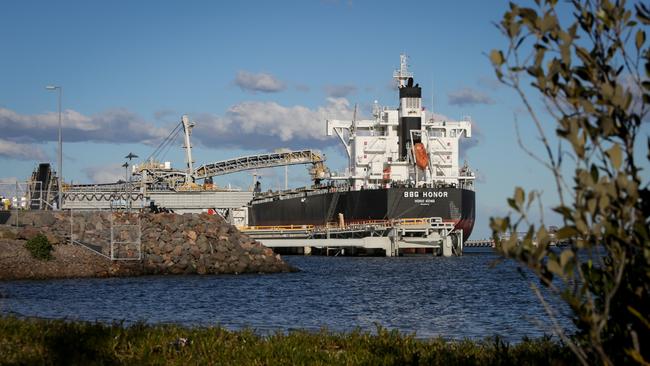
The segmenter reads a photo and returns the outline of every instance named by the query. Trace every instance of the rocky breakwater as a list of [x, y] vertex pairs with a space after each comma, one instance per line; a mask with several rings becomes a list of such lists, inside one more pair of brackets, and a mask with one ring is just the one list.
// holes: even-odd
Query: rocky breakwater
[[[137, 214], [121, 212], [76, 212], [24, 211], [14, 213], [0, 223], [0, 279], [122, 276], [156, 274], [223, 274], [287, 272], [295, 270], [269, 249], [245, 235], [216, 215], [199, 214], [141, 213]], [[44, 234], [53, 245], [53, 260], [45, 261], [34, 259], [25, 248], [25, 242], [39, 234]]]
[[144, 251], [144, 265], [150, 273], [234, 273], [279, 272], [292, 270], [285, 262], [269, 248], [265, 247], [241, 232], [218, 216], [205, 214], [197, 215], [180, 215], [163, 213], [146, 215], [142, 232], [142, 239]]

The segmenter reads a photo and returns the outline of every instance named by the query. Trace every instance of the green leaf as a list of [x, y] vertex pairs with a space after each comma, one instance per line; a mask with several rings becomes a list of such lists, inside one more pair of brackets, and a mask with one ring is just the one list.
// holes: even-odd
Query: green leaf
[[542, 19], [540, 26], [542, 34], [547, 32], [557, 24], [557, 19], [550, 13], [546, 13]]
[[499, 50], [493, 50], [490, 52], [490, 56], [489, 56], [491, 61], [494, 66], [499, 66], [503, 64], [504, 62], [504, 58], [503, 53]]
[[515, 190], [515, 194], [514, 198], [515, 202], [518, 207], [522, 207], [524, 203], [525, 198], [525, 194], [524, 190], [520, 187], [516, 187]]
[[645, 31], [641, 29], [637, 31], [636, 36], [635, 42], [637, 50], [641, 50], [642, 47], [645, 41], [646, 36], [645, 35]]
[[566, 226], [559, 229], [556, 233], [556, 238], [559, 240], [567, 239], [575, 236], [580, 233], [575, 229], [575, 227], [570, 226]]
[[619, 145], [618, 144], [614, 144], [608, 151], [607, 149], [607, 155], [608, 155], [613, 166], [616, 171], [620, 168], [622, 161], [621, 150]]
[[537, 240], [538, 249], [540, 249], [540, 252], [544, 250], [542, 249], [545, 248], [550, 240], [549, 235], [545, 227], [541, 226], [537, 232], [535, 236], [536, 242]]
[[531, 208], [530, 207], [534, 201], [536, 192], [537, 191], [533, 190], [529, 192], [527, 202], [527, 208]]
[[596, 198], [592, 198], [587, 200], [587, 207], [589, 212], [592, 216], [595, 214], [598, 202]]
[[567, 263], [573, 258], [574, 254], [571, 250], [563, 250], [560, 256], [560, 264], [562, 268], [566, 267]]
[[563, 217], [568, 218], [572, 216], [572, 212], [568, 207], [564, 206], [556, 206], [558, 207], [554, 207], [553, 210], [554, 211], [562, 215]]
[[557, 275], [562, 276], [563, 276], [563, 272], [562, 268], [559, 263], [555, 259], [549, 258], [548, 262], [547, 263], [547, 269], [551, 272]]

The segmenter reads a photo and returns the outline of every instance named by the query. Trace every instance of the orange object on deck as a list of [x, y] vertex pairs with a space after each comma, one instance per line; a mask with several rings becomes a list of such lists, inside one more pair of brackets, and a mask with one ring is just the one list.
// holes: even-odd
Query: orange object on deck
[[416, 161], [416, 164], [420, 169], [425, 170], [428, 165], [429, 161], [428, 154], [423, 144], [421, 143], [415, 143], [413, 148]]
[[391, 171], [391, 167], [389, 166], [383, 169], [383, 179], [386, 180], [390, 180]]

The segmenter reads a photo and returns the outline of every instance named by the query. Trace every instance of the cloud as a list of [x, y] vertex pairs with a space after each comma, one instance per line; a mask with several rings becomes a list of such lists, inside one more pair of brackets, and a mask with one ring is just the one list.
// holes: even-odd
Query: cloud
[[[139, 143], [152, 144], [168, 135], [168, 131], [145, 121], [134, 113], [124, 109], [115, 109], [87, 116], [73, 110], [66, 110], [62, 112], [62, 133], [64, 142], [78, 142], [85, 141], [123, 143]], [[3, 138], [16, 142], [35, 142], [58, 141], [58, 113], [51, 112], [43, 114], [23, 115], [8, 109], [0, 108], [0, 130]]]
[[244, 102], [234, 105], [222, 116], [209, 114], [197, 115], [195, 119], [198, 124], [193, 137], [207, 146], [232, 147], [256, 150], [262, 148], [273, 149], [279, 146], [294, 148], [319, 147], [337, 144], [339, 140], [326, 136], [326, 119], [352, 119], [353, 112], [347, 99], [343, 98], [327, 98], [327, 105], [312, 109], [301, 105], [291, 106], [284, 106], [274, 102], [264, 102], [252, 101]]
[[18, 143], [11, 141], [0, 139], [0, 157], [19, 160], [46, 160], [47, 158], [45, 153], [38, 147], [31, 144], [26, 144]]
[[477, 82], [480, 86], [490, 90], [496, 90], [504, 86], [503, 85], [497, 78], [493, 75], [491, 76], [483, 76], [479, 77], [478, 82]]
[[154, 112], [154, 118], [157, 120], [166, 120], [171, 118], [180, 120], [180, 118], [179, 114], [175, 111], [171, 109], [162, 109]]
[[252, 73], [245, 71], [239, 71], [236, 76], [234, 83], [243, 90], [251, 92], [261, 92], [268, 93], [283, 91], [286, 87], [284, 83], [268, 73]]
[[465, 88], [449, 93], [448, 94], [449, 105], [468, 106], [480, 104], [493, 104], [494, 100], [487, 95], [479, 91], [469, 88]]
[[357, 87], [353, 85], [346, 84], [344, 85], [327, 85], [323, 88], [326, 93], [330, 97], [337, 98], [341, 98], [346, 97], [351, 94], [356, 93]]
[[114, 163], [116, 164], [103, 165], [100, 167], [91, 167], [83, 168], [82, 171], [92, 183], [113, 183], [125, 179], [125, 168], [118, 163]]

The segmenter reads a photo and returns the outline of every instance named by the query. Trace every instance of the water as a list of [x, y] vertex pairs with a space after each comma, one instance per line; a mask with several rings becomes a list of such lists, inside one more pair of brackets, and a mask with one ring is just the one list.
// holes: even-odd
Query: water
[[264, 275], [214, 276], [157, 276], [130, 278], [84, 279], [0, 282], [0, 312], [14, 315], [110, 322], [120, 320], [127, 322], [174, 323], [189, 325], [221, 325], [230, 329], [253, 328], [261, 332], [296, 329], [318, 330], [323, 327], [338, 331], [347, 331], [356, 328], [373, 331], [376, 324], [425, 337], [441, 336], [452, 339], [481, 338], [498, 334], [511, 341], [518, 341], [524, 336], [537, 337], [551, 332], [540, 325], [548, 322], [543, 309], [529, 287], [529, 282], [521, 277], [512, 263], [501, 264], [492, 269], [490, 264], [497, 258], [491, 251], [476, 249], [457, 259], [425, 256], [393, 258], [325, 257], [285, 256], [287, 261], [303, 270], [299, 273]]

